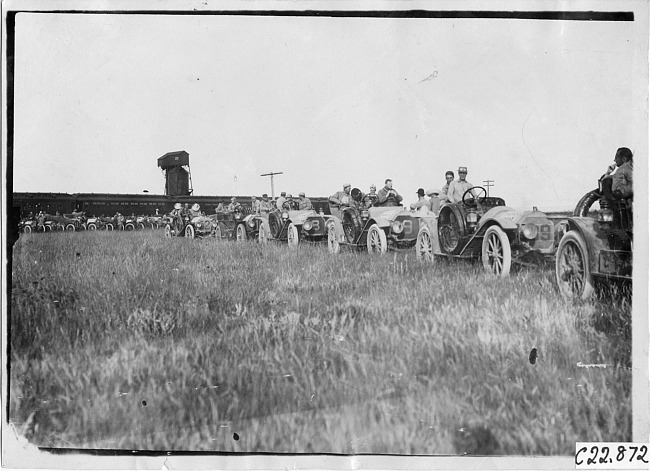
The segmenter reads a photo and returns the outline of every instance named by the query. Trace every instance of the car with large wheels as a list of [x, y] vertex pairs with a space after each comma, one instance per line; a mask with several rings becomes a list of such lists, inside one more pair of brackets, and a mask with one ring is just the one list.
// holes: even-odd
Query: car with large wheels
[[235, 211], [229, 212], [220, 212], [209, 216], [213, 222], [215, 229], [215, 235], [217, 239], [224, 239], [240, 241], [245, 241], [249, 239], [249, 237], [246, 225], [246, 220], [249, 215], [245, 215], [244, 208], [240, 206]]
[[572, 216], [557, 223], [556, 238], [559, 242], [557, 247], [555, 272], [557, 285], [562, 296], [587, 299], [594, 293], [596, 286], [618, 282], [626, 284], [632, 282], [633, 226], [633, 207], [631, 199], [617, 198], [607, 191], [597, 189], [589, 192], [578, 202]]
[[298, 246], [300, 242], [304, 223], [308, 218], [318, 214], [313, 210], [279, 210], [277, 209], [270, 212], [265, 222], [263, 217], [257, 216], [260, 220], [260, 224], [258, 228], [258, 241], [263, 242], [273, 240], [285, 243], [290, 247], [294, 248]]
[[[420, 225], [420, 215], [406, 210], [401, 206], [382, 206], [365, 208], [361, 202], [362, 193], [355, 187], [351, 192], [352, 200], [349, 206], [340, 206], [330, 205], [330, 215], [318, 214], [307, 219], [309, 229], [305, 231], [305, 238], [310, 237], [316, 240], [327, 240], [329, 253], [338, 253], [342, 247], [347, 247], [367, 250], [371, 252], [385, 253], [389, 250], [409, 250], [415, 245]], [[323, 238], [322, 232], [328, 235]]]
[[18, 226], [19, 228], [19, 232], [24, 233], [30, 233], [37, 232], [37, 221], [33, 219], [24, 219], [19, 222]]
[[430, 215], [420, 218], [423, 223], [418, 235], [416, 245], [416, 257], [432, 261], [436, 255], [452, 258], [481, 260], [484, 267], [487, 271], [500, 276], [508, 276], [513, 263], [528, 265], [551, 258], [555, 252], [554, 233], [554, 224], [545, 214], [535, 208], [531, 211], [516, 210], [505, 205], [505, 201], [498, 197], [488, 197], [485, 189], [481, 187], [473, 187], [464, 193], [461, 202], [444, 204], [441, 208], [438, 216]]
[[204, 216], [196, 216], [192, 218], [186, 217], [171, 215], [164, 220], [166, 221], [164, 231], [166, 238], [177, 237], [184, 237], [192, 239], [210, 237], [215, 237], [215, 226], [211, 218]]

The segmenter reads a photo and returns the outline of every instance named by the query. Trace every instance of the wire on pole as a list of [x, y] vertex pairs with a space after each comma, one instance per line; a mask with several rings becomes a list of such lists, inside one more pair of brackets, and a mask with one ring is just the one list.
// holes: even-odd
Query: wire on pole
[[269, 173], [259, 175], [262, 176], [270, 176], [271, 184], [271, 198], [274, 199], [274, 175], [280, 175], [284, 173], [282, 172], [271, 172]]

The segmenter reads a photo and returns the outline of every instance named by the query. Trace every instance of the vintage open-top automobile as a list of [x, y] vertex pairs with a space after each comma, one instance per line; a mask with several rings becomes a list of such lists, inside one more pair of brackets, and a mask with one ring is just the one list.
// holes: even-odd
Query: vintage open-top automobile
[[167, 215], [162, 219], [165, 223], [165, 237], [170, 238], [174, 236], [179, 237], [184, 237], [192, 239], [206, 237], [215, 237], [216, 228], [211, 218], [204, 216], [198, 216], [191, 218], [178, 215]]
[[327, 240], [329, 253], [338, 253], [342, 246], [366, 249], [370, 252], [385, 253], [389, 248], [395, 250], [412, 248], [416, 241], [420, 225], [420, 217], [415, 213], [404, 210], [402, 206], [383, 206], [364, 208], [361, 202], [362, 193], [355, 187], [351, 193], [352, 200], [349, 206], [342, 206], [330, 205], [330, 215], [318, 213], [308, 217], [303, 225], [303, 239], [314, 241]]
[[225, 239], [241, 241], [245, 241], [249, 237], [246, 224], [251, 215], [246, 215], [245, 212], [244, 207], [240, 205], [233, 212], [220, 212], [209, 216], [215, 224], [215, 234], [218, 239]]
[[616, 281], [627, 283], [632, 282], [633, 226], [633, 205], [631, 199], [618, 198], [606, 190], [597, 189], [587, 193], [578, 203], [572, 216], [557, 224], [556, 236], [559, 240], [556, 256], [556, 279], [561, 295], [585, 299], [592, 295], [597, 283]]
[[[535, 259], [551, 257], [554, 252], [554, 225], [545, 214], [535, 208], [531, 211], [521, 211], [505, 206], [505, 200], [497, 197], [487, 197], [485, 189], [481, 187], [475, 187], [465, 192], [460, 203], [450, 203], [442, 206], [438, 217], [431, 215], [421, 217], [422, 224], [416, 245], [416, 254], [418, 258], [433, 260], [435, 255], [457, 258], [480, 259], [487, 271], [502, 276], [508, 275], [513, 261], [521, 264], [525, 264]], [[476, 198], [471, 190], [477, 193]]]
[[274, 240], [287, 243], [291, 247], [297, 247], [301, 239], [304, 224], [307, 219], [318, 214], [313, 210], [281, 210], [272, 210], [266, 217], [256, 216], [260, 221], [258, 228], [258, 239], [261, 243], [270, 240]]

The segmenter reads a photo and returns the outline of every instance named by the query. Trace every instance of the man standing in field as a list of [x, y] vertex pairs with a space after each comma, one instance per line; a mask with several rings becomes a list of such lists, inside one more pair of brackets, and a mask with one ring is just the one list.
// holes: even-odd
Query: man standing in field
[[301, 210], [309, 210], [313, 209], [312, 204], [309, 198], [307, 198], [305, 193], [300, 191], [299, 195], [298, 204], [298, 209]]
[[430, 204], [428, 200], [426, 200], [425, 195], [424, 189], [419, 188], [416, 194], [418, 195], [418, 201], [410, 205], [411, 210], [415, 210], [423, 214], [427, 214], [430, 210]]
[[375, 206], [400, 206], [403, 198], [393, 189], [393, 183], [391, 179], [385, 179], [385, 186], [378, 192], [378, 196], [376, 201]]
[[[447, 198], [449, 202], [454, 203], [462, 202], [462, 198], [465, 192], [471, 189], [473, 186], [470, 182], [466, 181], [467, 169], [466, 167], [459, 167], [458, 171], [459, 179], [450, 183], [447, 194]], [[472, 190], [471, 194], [476, 198], [476, 193]]]

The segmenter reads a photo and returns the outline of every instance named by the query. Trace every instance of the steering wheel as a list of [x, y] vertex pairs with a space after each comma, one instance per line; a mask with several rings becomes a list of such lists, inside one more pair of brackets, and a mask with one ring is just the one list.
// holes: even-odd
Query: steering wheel
[[[475, 186], [465, 191], [462, 197], [462, 201], [465, 206], [470, 207], [475, 207], [477, 203], [482, 204], [485, 200], [487, 196], [487, 192], [485, 188], [479, 186]], [[475, 200], [472, 190], [478, 190], [478, 195]]]

